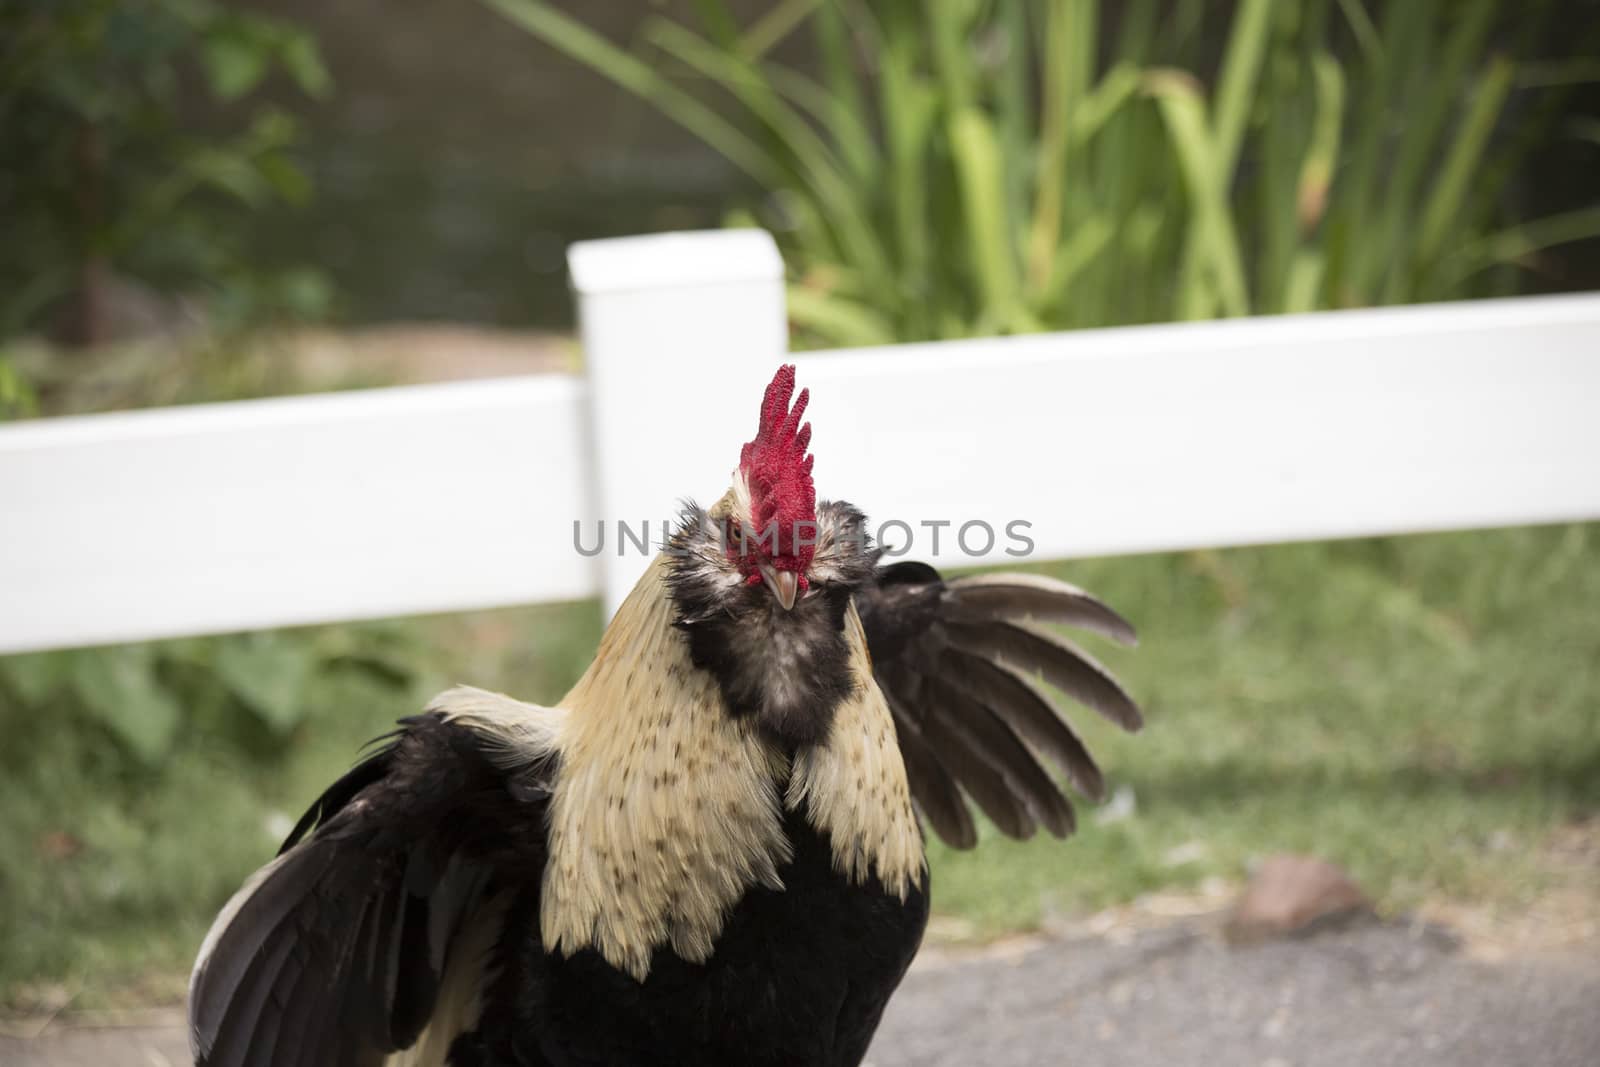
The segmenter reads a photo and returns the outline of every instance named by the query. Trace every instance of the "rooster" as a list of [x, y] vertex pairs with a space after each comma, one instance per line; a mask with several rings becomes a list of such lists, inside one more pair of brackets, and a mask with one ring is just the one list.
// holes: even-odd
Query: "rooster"
[[951, 846], [970, 848], [978, 837], [967, 796], [1009, 837], [1072, 831], [1074, 810], [1041, 756], [1091, 799], [1102, 795], [1103, 778], [1080, 738], [1033, 680], [1043, 679], [1131, 731], [1141, 712], [1109, 673], [1071, 642], [1030, 622], [1068, 623], [1131, 644], [1133, 629], [1106, 605], [1071, 585], [1029, 574], [943, 578], [926, 563], [881, 564], [856, 507], [815, 499], [806, 391], [794, 399], [795, 369], [783, 366], [765, 392], [756, 437], [743, 448], [730, 490], [708, 510], [692, 506], [614, 617], [586, 674], [553, 708], [472, 688], [452, 688], [388, 736], [312, 804], [277, 854], [225, 905], [201, 947], [190, 984], [191, 1050], [202, 1067], [265, 1065], [857, 1064], [920, 942], [929, 911], [929, 878], [918, 812]]

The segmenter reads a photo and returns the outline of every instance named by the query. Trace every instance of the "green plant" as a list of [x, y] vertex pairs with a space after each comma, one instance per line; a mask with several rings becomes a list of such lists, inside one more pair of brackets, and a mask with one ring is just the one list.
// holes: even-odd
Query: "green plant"
[[[133, 648], [0, 658], [0, 934], [0, 1013], [54, 1013], [68, 997], [74, 1009], [182, 1000], [189, 966], [210, 922], [246, 876], [272, 854], [301, 810], [356, 760], [364, 743], [420, 709], [427, 698], [457, 680], [490, 684], [545, 703], [556, 700], [581, 674], [599, 637], [601, 617], [594, 604], [583, 603], [150, 644]], [[160, 753], [151, 763], [132, 758], [119, 717], [141, 710], [119, 704], [112, 688], [97, 688], [87, 709], [76, 695], [78, 673], [115, 673], [132, 663], [135, 692], [152, 684], [139, 676], [153, 665], [161, 697], [175, 705], [176, 727], [160, 727]], [[25, 702], [11, 686], [20, 672], [57, 678], [53, 698], [37, 692]]]
[[[288, 112], [249, 100], [272, 70], [281, 70], [305, 95], [320, 96], [330, 83], [312, 38], [287, 23], [236, 9], [217, 0], [25, 0], [0, 12], [0, 188], [0, 230], [7, 234], [8, 253], [0, 269], [0, 339], [41, 324], [52, 311], [60, 336], [73, 343], [97, 343], [108, 336], [108, 296], [118, 276], [130, 276], [159, 289], [197, 288], [220, 297], [224, 310], [237, 309], [244, 298], [294, 311], [318, 310], [315, 276], [303, 270], [285, 279], [260, 279], [250, 267], [236, 212], [306, 198], [309, 182], [289, 156], [297, 128]], [[220, 132], [199, 134], [200, 86], [215, 114], [206, 119]]]
[[34, 414], [37, 402], [33, 388], [4, 355], [0, 355], [0, 423]]
[[[1233, 11], [1211, 89], [1191, 72], [1206, 63], [1220, 5], [1188, 0], [1133, 0], [1118, 6], [1115, 35], [1103, 35], [1099, 0], [876, 0], [781, 0], [750, 26], [739, 26], [724, 0], [699, 0], [697, 28], [655, 15], [639, 31], [646, 56], [617, 47], [543, 0], [484, 0], [529, 33], [646, 98], [729, 160], [771, 195], [754, 217], [778, 235], [791, 272], [790, 314], [814, 341], [857, 344], [1458, 297], [1487, 291], [1486, 267], [1523, 260], [1542, 244], [1600, 232], [1600, 209], [1503, 228], [1501, 194], [1530, 143], [1502, 135], [1500, 119], [1512, 92], [1534, 96], [1534, 119], [1555, 95], [1533, 84], [1519, 91], [1517, 57], [1556, 11], [1548, 2], [1519, 11], [1517, 48], [1490, 52], [1498, 7], [1491, 0], [1391, 2], [1375, 26], [1361, 0], [1239, 0]], [[774, 46], [804, 26], [811, 30], [816, 75], [772, 59]]]
[[159, 771], [184, 730], [202, 721], [235, 736], [250, 749], [279, 746], [297, 729], [312, 705], [311, 694], [336, 674], [354, 671], [381, 684], [404, 689], [414, 676], [407, 664], [417, 650], [398, 636], [399, 628], [370, 625], [311, 631], [279, 631], [0, 657], [0, 721], [6, 716], [61, 720], [107, 735], [135, 767]]
[[1145, 80], [1169, 131], [1190, 198], [1191, 226], [1180, 263], [1178, 313], [1183, 318], [1450, 299], [1486, 292], [1478, 275], [1492, 266], [1522, 261], [1544, 244], [1600, 233], [1600, 208], [1498, 230], [1506, 186], [1524, 158], [1532, 137], [1550, 132], [1539, 112], [1560, 100], [1529, 80], [1524, 136], [1515, 139], [1502, 121], [1522, 68], [1536, 69], [1518, 58], [1557, 12], [1551, 4], [1532, 5], [1507, 26], [1495, 1], [1387, 3], [1375, 24], [1360, 0], [1290, 4], [1243, 0], [1238, 4], [1214, 93], [1179, 71], [1153, 69]]

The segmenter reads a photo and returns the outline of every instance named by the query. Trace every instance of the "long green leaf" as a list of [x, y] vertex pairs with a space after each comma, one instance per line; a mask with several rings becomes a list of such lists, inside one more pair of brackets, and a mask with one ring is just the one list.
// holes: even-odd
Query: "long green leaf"
[[1254, 92], [1267, 46], [1274, 0], [1241, 0], [1236, 13], [1222, 65], [1215, 105], [1212, 165], [1218, 168], [1218, 180], [1224, 183], [1231, 181], [1254, 100]]
[[1026, 225], [1029, 168], [1023, 164], [1030, 158], [1033, 123], [1029, 34], [1028, 0], [999, 0], [997, 27], [1005, 51], [996, 89], [998, 120], [1002, 154], [1009, 163], [1005, 170], [1005, 211], [1008, 229], [1019, 236]]
[[1523, 264], [1546, 249], [1567, 243], [1600, 238], [1600, 204], [1511, 226], [1479, 239], [1443, 266], [1445, 272], [1441, 285], [1447, 289], [1459, 286], [1474, 274], [1491, 266], [1502, 264]]
[[1437, 255], [1450, 227], [1460, 215], [1470, 182], [1484, 148], [1497, 122], [1511, 85], [1514, 69], [1509, 60], [1497, 56], [1491, 61], [1434, 184], [1424, 210], [1416, 253], [1418, 264], [1425, 270]]
[[1337, 0], [1365, 57], [1369, 62], [1378, 60], [1383, 50], [1383, 44], [1376, 27], [1360, 0]]
[[741, 28], [726, 0], [693, 0], [693, 7], [698, 12], [701, 24], [709, 38], [731, 53], [739, 54], [741, 43]]
[[1310, 144], [1302, 164], [1297, 184], [1297, 222], [1302, 233], [1308, 235], [1318, 226], [1326, 210], [1329, 188], [1338, 158], [1344, 108], [1344, 75], [1336, 59], [1328, 52], [1319, 52], [1313, 59], [1313, 73], [1316, 90], [1316, 112]]
[[931, 157], [938, 93], [916, 70], [914, 27], [890, 20], [879, 30], [881, 67], [879, 89], [889, 160], [888, 194], [893, 218], [901, 294], [906, 306], [907, 339], [924, 339], [934, 336], [933, 273], [930, 234], [933, 221], [930, 215], [928, 181], [924, 168]]
[[1121, 7], [1118, 21], [1120, 25], [1113, 52], [1120, 62], [1138, 65], [1150, 60], [1149, 52], [1155, 36], [1157, 9], [1156, 0], [1127, 0]]
[[1194, 220], [1189, 243], [1190, 259], [1180, 311], [1186, 318], [1207, 316], [1212, 294], [1225, 315], [1245, 315], [1250, 311], [1242, 260], [1217, 157], [1217, 147], [1212, 140], [1198, 86], [1186, 76], [1175, 72], [1154, 72], [1147, 77], [1147, 87], [1155, 97], [1171, 135], [1190, 196]]
[[1092, 216], [1079, 225], [1061, 246], [1056, 256], [1050, 278], [1038, 307], [1052, 308], [1064, 301], [1073, 283], [1109, 245], [1116, 230], [1105, 217]]
[[891, 344], [899, 340], [890, 322], [883, 316], [864, 304], [802, 286], [790, 285], [787, 292], [787, 308], [789, 316], [796, 326], [814, 333], [833, 345], [841, 347], [865, 347]]
[[796, 176], [826, 208], [824, 215], [836, 235], [836, 243], [863, 269], [881, 276], [890, 266], [874, 232], [864, 199], [871, 192], [850, 181], [842, 170], [838, 158], [807, 121], [796, 113], [753, 65], [720, 50], [674, 22], [659, 20], [651, 22], [646, 34], [654, 43], [730, 91], [778, 136], [795, 162]]
[[755, 59], [764, 55], [798, 28], [825, 0], [781, 0], [744, 33], [738, 41], [739, 52], [747, 58]]
[[[1260, 76], [1260, 96], [1275, 101], [1259, 122], [1253, 146], [1254, 180], [1229, 202], [1253, 198], [1258, 240], [1254, 250], [1255, 306], [1266, 311], [1279, 307], [1300, 231], [1296, 219], [1296, 178], [1303, 154], [1305, 124], [1301, 114], [1303, 71], [1295, 50], [1297, 7], [1283, 5], [1268, 26], [1272, 54]], [[1224, 172], [1223, 182], [1231, 190], [1232, 174]], [[1240, 209], [1240, 222], [1246, 217]]]
[[1354, 125], [1348, 167], [1335, 193], [1337, 200], [1329, 226], [1329, 284], [1338, 290], [1341, 302], [1363, 304], [1375, 299], [1379, 273], [1386, 267], [1370, 231], [1381, 211], [1383, 193], [1377, 182], [1378, 170], [1393, 122], [1394, 102], [1408, 70], [1423, 58], [1416, 54], [1426, 40], [1429, 10], [1422, 2], [1385, 4], [1383, 11], [1382, 47], [1369, 56], [1352, 81], [1365, 86], [1362, 97], [1353, 114]]
[[955, 115], [975, 106], [976, 80], [971, 51], [967, 44], [969, 5], [958, 0], [941, 4], [927, 6], [923, 13], [932, 37], [935, 64], [950, 112]]
[[1289, 269], [1282, 309], [1286, 313], [1296, 313], [1313, 311], [1319, 307], [1317, 293], [1322, 284], [1325, 267], [1324, 257], [1317, 251], [1310, 249], [1302, 249], [1296, 253]]
[[[1471, 84], [1467, 74], [1481, 52], [1496, 5], [1494, 0], [1458, 0], [1451, 4], [1455, 22], [1437, 62], [1414, 62], [1408, 82], [1417, 89], [1420, 99], [1406, 102], [1407, 117], [1392, 177], [1383, 190], [1385, 205], [1378, 226], [1362, 235], [1368, 254], [1376, 260], [1372, 274], [1386, 279], [1380, 292], [1388, 303], [1405, 300], [1411, 280], [1414, 257], [1407, 252], [1417, 236], [1418, 207], [1425, 179], [1437, 164], [1440, 144], [1447, 129], [1449, 116], [1465, 85]], [[1431, 54], [1431, 44], [1425, 36], [1416, 44], [1419, 56]]]
[[1072, 117], [1092, 77], [1094, 12], [1091, 0], [1052, 0], [1046, 14], [1042, 66], [1042, 84], [1040, 171], [1027, 243], [1027, 266], [1030, 288], [1037, 298], [1048, 281], [1063, 222]]
[[1081, 146], [1093, 138], [1132, 100], [1142, 85], [1142, 75], [1138, 68], [1128, 63], [1118, 63], [1109, 71], [1099, 84], [1084, 97], [1071, 116], [1069, 132], [1070, 145]]
[[871, 188], [879, 181], [877, 150], [867, 126], [870, 114], [853, 58], [854, 54], [849, 41], [849, 29], [841, 9], [840, 0], [823, 0], [815, 13], [814, 22], [828, 100], [825, 116], [820, 110], [819, 116], [839, 141], [842, 152], [856, 180]]
[[985, 310], [996, 322], [1009, 324], [1018, 308], [1018, 288], [1015, 262], [1003, 212], [1003, 173], [998, 143], [989, 119], [977, 108], [968, 108], [951, 115], [949, 134], [961, 187], [970, 250], [976, 267]]
[[773, 182], [783, 168], [768, 153], [720, 115], [678, 88], [646, 64], [541, 0], [482, 0], [505, 17], [553, 47], [650, 102], [752, 178], [762, 182]]
[[833, 139], [850, 173], [852, 181], [869, 190], [875, 187], [881, 176], [882, 156], [868, 123], [869, 117], [852, 110], [828, 88], [804, 74], [773, 64], [767, 64], [759, 68], [762, 76], [768, 78], [779, 92], [809, 114]]

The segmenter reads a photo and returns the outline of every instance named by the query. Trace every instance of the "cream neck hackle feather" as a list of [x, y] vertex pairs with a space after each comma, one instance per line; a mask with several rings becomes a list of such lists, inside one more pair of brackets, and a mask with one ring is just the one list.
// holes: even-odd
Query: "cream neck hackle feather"
[[783, 825], [784, 807], [801, 812], [831, 840], [836, 869], [858, 885], [873, 876], [902, 900], [922, 880], [925, 867], [922, 844], [889, 709], [873, 678], [861, 624], [853, 607], [847, 612], [854, 691], [839, 707], [827, 742], [801, 751], [793, 762], [760, 734], [751, 721], [728, 715], [713, 676], [692, 666], [684, 636], [674, 627], [664, 557], [658, 557], [619, 610], [587, 672], [554, 710], [554, 731], [522, 729], [507, 744], [552, 743], [561, 760], [550, 808], [549, 855], [542, 891], [541, 933], [546, 950], [569, 954], [592, 946], [612, 965], [643, 981], [656, 948], [666, 945], [687, 961], [709, 960], [727, 914], [752, 886], [782, 890], [780, 870], [791, 856]]

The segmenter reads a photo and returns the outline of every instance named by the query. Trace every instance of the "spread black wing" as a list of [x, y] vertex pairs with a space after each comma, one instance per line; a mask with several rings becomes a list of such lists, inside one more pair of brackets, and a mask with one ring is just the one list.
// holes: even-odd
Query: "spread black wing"
[[[540, 759], [519, 760], [506, 738], [438, 710], [410, 719], [317, 800], [288, 837], [277, 859], [255, 874], [224, 909], [203, 946], [191, 981], [189, 1007], [192, 1052], [199, 1067], [246, 1067], [250, 1065], [374, 1065], [415, 1043], [434, 1013], [441, 982], [466, 925], [498, 889], [538, 883], [545, 857], [544, 810], [552, 768]], [[455, 690], [479, 701], [544, 712], [478, 691]]]
[[919, 562], [901, 562], [883, 568], [855, 597], [879, 684], [889, 701], [913, 796], [941, 839], [963, 849], [976, 844], [975, 827], [963, 791], [1010, 837], [1028, 838], [1040, 824], [1058, 837], [1070, 833], [1076, 824], [1071, 804], [1038, 757], [1054, 761], [1079, 791], [1097, 801], [1105, 789], [1101, 773], [1079, 735], [1033, 682], [1036, 675], [1130, 731], [1143, 725], [1140, 710], [1109, 672], [1075, 644], [1035, 623], [1065, 623], [1129, 644], [1136, 642], [1132, 626], [1099, 600], [1064, 582], [1032, 574], [988, 574], [944, 580], [934, 568]]

